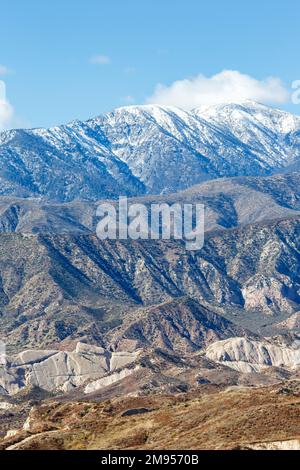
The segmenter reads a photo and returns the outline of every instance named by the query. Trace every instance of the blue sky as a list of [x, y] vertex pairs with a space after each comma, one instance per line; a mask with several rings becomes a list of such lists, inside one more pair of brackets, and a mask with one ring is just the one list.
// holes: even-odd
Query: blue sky
[[[225, 70], [234, 70], [252, 77], [259, 81], [271, 76], [279, 78], [288, 91], [293, 81], [300, 78], [299, 52], [300, 44], [300, 0], [255, 0], [244, 2], [233, 0], [138, 0], [84, 0], [53, 0], [49, 1], [25, 0], [2, 0], [0, 10], [1, 21], [0, 36], [0, 79], [6, 84], [7, 98], [14, 109], [13, 124], [28, 126], [47, 126], [66, 122], [76, 118], [85, 119], [127, 104], [142, 104], [153, 97], [164, 100], [154, 92], [159, 83], [169, 87], [177, 80], [190, 79], [201, 74], [209, 78]], [[299, 106], [286, 103], [283, 97], [280, 106], [300, 115]], [[172, 101], [174, 93], [168, 93], [168, 99]]]

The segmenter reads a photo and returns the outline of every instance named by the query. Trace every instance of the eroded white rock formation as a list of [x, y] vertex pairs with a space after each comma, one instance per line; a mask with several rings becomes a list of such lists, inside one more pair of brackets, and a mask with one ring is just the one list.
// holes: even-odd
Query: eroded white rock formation
[[125, 367], [134, 362], [138, 358], [139, 351], [130, 353], [126, 352], [110, 352], [100, 347], [79, 343], [74, 351], [70, 352], [53, 350], [43, 351], [25, 351], [13, 357], [6, 357], [6, 363], [0, 367], [0, 393], [4, 394], [13, 395], [17, 393], [24, 388], [30, 386], [36, 386], [44, 390], [51, 392], [60, 391], [67, 392], [90, 381], [94, 381]]
[[127, 368], [123, 369], [120, 371], [99, 379], [90, 383], [85, 387], [84, 392], [85, 394], [89, 394], [94, 392], [111, 385], [131, 375], [137, 370], [139, 369], [139, 366], [136, 367], [131, 369]]
[[295, 370], [300, 367], [300, 349], [293, 349], [276, 345], [266, 341], [254, 341], [247, 338], [237, 337], [215, 342], [206, 349], [206, 356], [212, 360], [244, 373], [255, 372], [259, 372], [268, 367], [277, 367], [289, 370]]
[[246, 447], [253, 450], [300, 450], [300, 439], [293, 439], [291, 440], [276, 441], [270, 442], [266, 442], [251, 444]]

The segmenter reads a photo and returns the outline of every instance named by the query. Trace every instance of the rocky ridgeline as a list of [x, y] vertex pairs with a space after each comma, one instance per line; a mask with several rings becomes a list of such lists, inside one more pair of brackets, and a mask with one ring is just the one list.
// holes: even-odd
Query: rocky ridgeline
[[86, 122], [77, 121], [51, 129], [13, 130], [0, 133], [0, 195], [10, 195], [24, 197], [42, 197], [58, 201], [69, 201], [80, 199], [93, 200], [124, 195], [160, 194], [174, 192], [211, 179], [223, 177], [265, 175], [280, 171], [299, 169], [299, 138], [300, 118], [291, 114], [251, 102], [232, 104], [186, 112], [176, 108], [153, 106], [136, 106], [121, 108]]
[[[100, 241], [95, 235], [77, 234], [70, 235], [40, 234], [1, 234], [0, 261], [0, 305], [2, 316], [0, 327], [1, 338], [15, 351], [38, 348], [47, 349], [51, 344], [65, 340], [81, 340], [103, 346], [104, 336], [117, 325], [124, 324], [130, 334], [134, 330], [125, 319], [143, 306], [150, 307], [183, 297], [190, 297], [200, 304], [208, 305], [208, 309], [230, 319], [238, 326], [247, 324], [247, 328], [256, 331], [265, 323], [278, 323], [299, 310], [300, 269], [299, 262], [299, 242], [300, 218], [295, 218], [250, 225], [207, 235], [203, 250], [193, 253], [187, 252], [182, 243], [173, 241]], [[178, 331], [173, 330], [174, 335], [181, 336], [181, 342], [202, 346], [201, 338], [197, 336], [202, 321], [187, 313]], [[160, 330], [172, 328], [171, 322], [176, 320], [179, 326], [178, 310], [172, 308], [170, 323], [166, 312], [160, 328], [158, 324], [159, 313], [153, 314], [152, 319]], [[216, 339], [227, 339], [219, 335], [219, 327], [224, 330], [225, 324], [216, 322]], [[145, 331], [151, 332], [146, 319], [141, 319], [140, 326]], [[195, 331], [188, 328], [188, 317]], [[183, 340], [186, 332], [191, 340]], [[235, 335], [242, 336], [239, 332], [235, 330]]]

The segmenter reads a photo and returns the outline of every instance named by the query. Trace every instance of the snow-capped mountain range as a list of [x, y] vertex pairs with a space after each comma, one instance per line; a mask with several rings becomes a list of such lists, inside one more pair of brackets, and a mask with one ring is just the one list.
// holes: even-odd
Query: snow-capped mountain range
[[198, 108], [190, 112], [176, 108], [151, 105], [124, 107], [85, 122], [75, 121], [69, 124], [47, 129], [13, 130], [0, 133], [0, 195], [12, 195], [24, 197], [41, 197], [61, 201], [80, 199], [92, 200], [115, 197], [121, 194], [130, 196], [151, 193], [157, 194], [176, 191], [204, 181], [221, 177], [266, 175], [279, 172], [293, 171], [300, 168], [300, 117], [253, 102], [248, 101]]

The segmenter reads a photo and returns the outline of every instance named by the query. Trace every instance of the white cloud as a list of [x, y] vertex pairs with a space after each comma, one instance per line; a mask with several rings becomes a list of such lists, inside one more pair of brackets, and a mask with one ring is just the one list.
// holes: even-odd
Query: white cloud
[[8, 101], [6, 97], [6, 87], [4, 82], [0, 80], [0, 130], [2, 130], [8, 128], [13, 118], [13, 109], [11, 105]]
[[290, 100], [290, 94], [280, 79], [273, 77], [269, 77], [263, 80], [258, 80], [248, 75], [232, 70], [225, 70], [211, 77], [207, 77], [201, 74], [193, 78], [176, 81], [168, 87], [160, 84], [156, 88], [153, 95], [147, 99], [147, 103], [165, 105], [173, 105], [185, 109], [192, 109], [204, 104], [207, 105], [225, 102], [236, 102], [248, 99], [267, 104], [274, 104], [285, 103]]
[[96, 55], [90, 58], [90, 63], [98, 65], [106, 65], [110, 63], [111, 61], [110, 57], [106, 55]]

